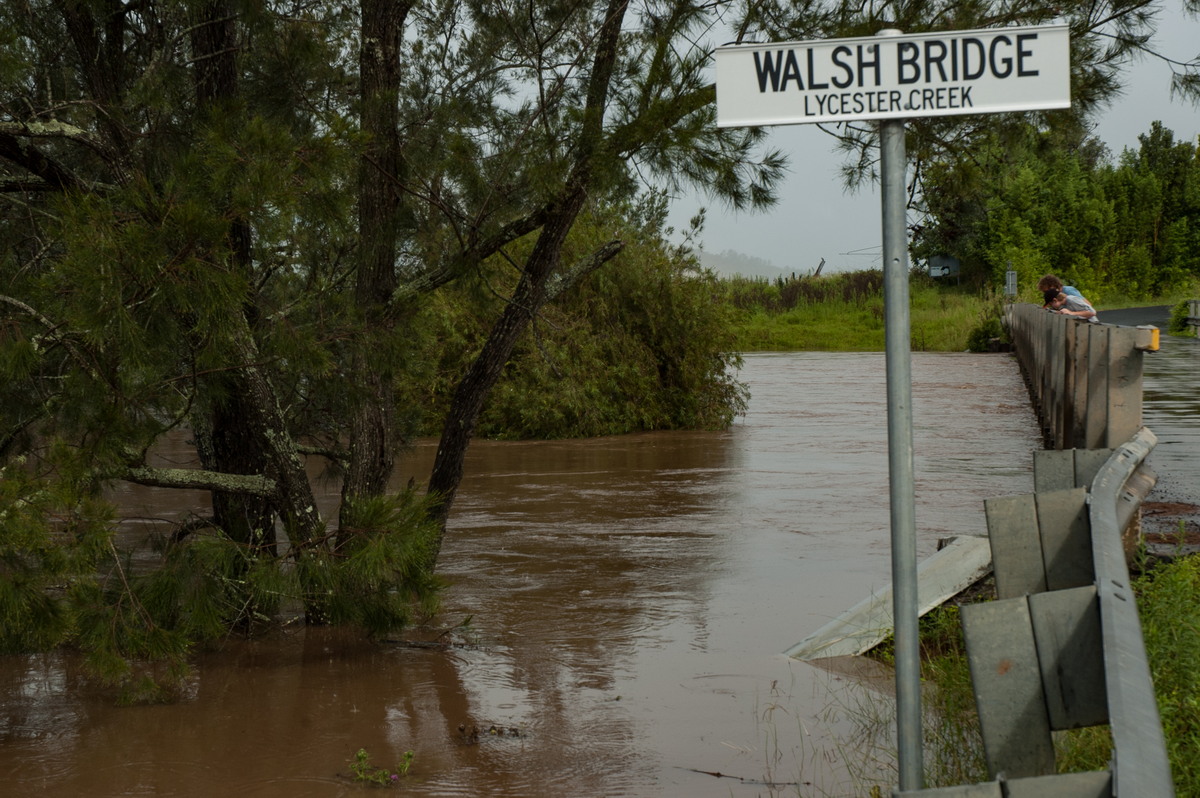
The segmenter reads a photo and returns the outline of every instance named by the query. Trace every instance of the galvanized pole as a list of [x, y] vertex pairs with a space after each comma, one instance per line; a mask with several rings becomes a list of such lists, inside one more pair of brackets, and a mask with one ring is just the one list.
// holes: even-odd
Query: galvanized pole
[[[885, 296], [885, 326], [892, 568], [899, 779], [900, 791], [923, 789], [923, 776], [917, 574], [915, 525], [909, 290], [906, 217], [906, 177], [905, 124], [903, 120], [880, 121], [882, 220], [882, 244]], [[899, 29], [880, 30], [879, 36], [900, 36]]]

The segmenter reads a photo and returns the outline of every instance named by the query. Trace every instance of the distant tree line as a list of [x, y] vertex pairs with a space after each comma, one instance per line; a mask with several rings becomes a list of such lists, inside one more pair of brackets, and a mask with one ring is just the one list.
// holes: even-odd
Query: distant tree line
[[1113, 294], [1137, 299], [1160, 296], [1200, 278], [1200, 152], [1195, 138], [1177, 141], [1174, 133], [1155, 121], [1134, 150], [1127, 148], [1114, 159], [1101, 141], [1088, 136], [1026, 127], [987, 139], [972, 158], [923, 165], [921, 210], [925, 213], [914, 232], [912, 245], [915, 260], [946, 253], [961, 259], [964, 276], [994, 286], [1003, 285], [1006, 269], [1016, 269], [1021, 286], [1033, 286], [1041, 275], [1051, 272], [1084, 289], [1094, 301]]

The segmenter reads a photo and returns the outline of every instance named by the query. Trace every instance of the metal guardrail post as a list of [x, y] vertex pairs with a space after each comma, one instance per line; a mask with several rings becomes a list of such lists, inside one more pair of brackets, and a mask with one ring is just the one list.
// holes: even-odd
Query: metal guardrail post
[[1150, 798], [1174, 796], [1169, 763], [1140, 624], [1132, 594], [1118, 519], [1118, 507], [1125, 499], [1125, 484], [1158, 440], [1149, 429], [1143, 428], [1125, 444], [1116, 450], [1093, 482], [1089, 502], [1096, 584], [1100, 609], [1110, 724], [1114, 746], [1114, 795]]
[[[1035, 460], [1039, 493], [988, 500], [986, 509], [999, 600], [962, 606], [962, 619], [989, 772], [993, 781], [979, 784], [892, 793], [895, 798], [1174, 798], [1169, 762], [1122, 541], [1122, 531], [1150, 489], [1143, 463], [1157, 440], [1151, 431], [1143, 427], [1121, 446], [1109, 451], [1086, 450], [1043, 452]], [[1113, 757], [1108, 770], [1089, 773], [1055, 774], [1053, 731], [1107, 723], [1113, 737]], [[1091, 574], [1079, 567], [1091, 554]], [[1090, 490], [1067, 487], [1090, 482]]]

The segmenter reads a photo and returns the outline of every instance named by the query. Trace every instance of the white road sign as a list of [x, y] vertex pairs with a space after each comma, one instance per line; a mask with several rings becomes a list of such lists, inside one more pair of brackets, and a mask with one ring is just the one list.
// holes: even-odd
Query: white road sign
[[784, 43], [722, 46], [716, 50], [716, 79], [718, 126], [723, 127], [831, 122], [1066, 108], [1070, 106], [1069, 34], [1066, 24]]

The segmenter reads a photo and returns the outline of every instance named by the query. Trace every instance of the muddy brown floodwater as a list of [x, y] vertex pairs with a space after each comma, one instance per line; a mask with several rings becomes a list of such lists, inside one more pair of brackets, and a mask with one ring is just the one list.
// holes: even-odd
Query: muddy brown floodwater
[[1143, 505], [1142, 527], [1152, 551], [1169, 554], [1175, 551], [1200, 552], [1200, 405], [1200, 341], [1193, 338], [1163, 336], [1160, 351], [1144, 356], [1143, 423], [1157, 434], [1158, 440], [1147, 461], [1157, 474], [1157, 483]]
[[[199, 656], [189, 696], [170, 706], [118, 707], [85, 686], [72, 659], [61, 656], [0, 658], [0, 791], [11, 796], [352, 796], [368, 789], [350, 781], [348, 763], [360, 747], [385, 767], [415, 752], [401, 794], [421, 796], [621, 797], [866, 795], [872, 784], [895, 784], [887, 678], [877, 691], [832, 670], [790, 660], [779, 653], [890, 580], [884, 355], [799, 353], [748, 355], [741, 375], [753, 392], [747, 415], [726, 432], [645, 434], [577, 441], [473, 444], [441, 561], [449, 586], [441, 614], [404, 641], [439, 640], [449, 646], [369, 645], [329, 631], [294, 629], [263, 641], [230, 641], [219, 651]], [[1032, 491], [1031, 452], [1041, 444], [1028, 398], [1011, 355], [917, 354], [913, 358], [918, 549], [923, 558], [947, 535], [984, 535], [983, 498]], [[144, 502], [184, 512], [188, 500], [149, 488], [121, 496], [132, 517]], [[401, 464], [397, 480], [425, 479], [434, 444], [426, 441]], [[469, 618], [469, 625], [438, 637]]]

